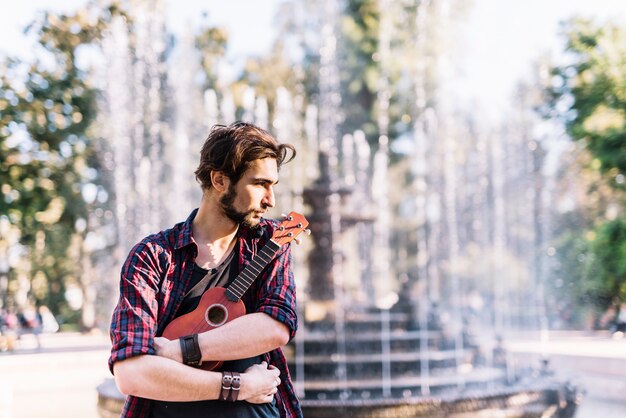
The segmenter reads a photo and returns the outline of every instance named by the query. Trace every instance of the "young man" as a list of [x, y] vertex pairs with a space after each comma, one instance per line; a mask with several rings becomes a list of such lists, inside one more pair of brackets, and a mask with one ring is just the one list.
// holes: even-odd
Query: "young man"
[[[274, 186], [278, 181], [278, 168], [295, 157], [295, 149], [290, 144], [279, 144], [270, 134], [254, 125], [239, 122], [228, 126], [215, 125], [203, 146], [199, 166], [195, 173], [204, 191], [199, 208], [193, 211], [185, 222], [144, 239], [132, 249], [122, 269], [119, 301], [113, 314], [111, 329], [112, 351], [109, 364], [121, 392], [128, 395], [122, 417], [186, 417], [302, 417], [281, 348], [295, 335], [297, 324], [294, 281], [290, 268], [290, 245], [283, 246], [242, 297], [248, 313], [210, 331], [172, 341], [161, 337], [164, 329], [175, 318], [193, 311], [207, 288], [227, 285], [271, 237], [277, 223], [261, 217], [267, 209], [274, 206]], [[221, 372], [207, 371], [191, 367], [199, 358], [203, 361], [224, 361]], [[241, 373], [238, 392], [229, 372]], [[224, 384], [233, 388], [222, 392]]]

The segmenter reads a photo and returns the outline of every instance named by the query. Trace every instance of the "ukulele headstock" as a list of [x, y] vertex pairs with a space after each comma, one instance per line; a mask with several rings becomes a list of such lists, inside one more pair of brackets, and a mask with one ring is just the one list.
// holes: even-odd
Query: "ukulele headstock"
[[281, 246], [293, 241], [299, 244], [298, 236], [303, 232], [310, 234], [310, 230], [306, 229], [309, 223], [303, 215], [296, 212], [291, 212], [287, 215], [283, 215], [284, 218], [274, 232], [271, 239], [273, 241]]

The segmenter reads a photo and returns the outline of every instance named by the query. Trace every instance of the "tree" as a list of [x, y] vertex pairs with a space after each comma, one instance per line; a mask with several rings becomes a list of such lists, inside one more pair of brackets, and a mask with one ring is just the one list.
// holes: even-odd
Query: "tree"
[[551, 110], [565, 120], [569, 134], [575, 140], [582, 140], [591, 153], [601, 164], [599, 168], [604, 173], [615, 178], [615, 186], [623, 188], [626, 171], [626, 30], [615, 25], [595, 26], [591, 22], [582, 20], [573, 20], [565, 25], [567, 40], [566, 50], [572, 58], [572, 63], [553, 68], [555, 86], [551, 90], [552, 97]]
[[[38, 47], [33, 63], [8, 58], [2, 65], [4, 70], [0, 76], [0, 196], [0, 212], [20, 233], [19, 243], [26, 249], [26, 258], [30, 267], [25, 273], [31, 279], [29, 297], [33, 303], [49, 305], [54, 313], [69, 313], [65, 292], [65, 280], [76, 273], [79, 263], [68, 256], [73, 235], [85, 232], [80, 226], [87, 216], [88, 204], [83, 197], [84, 187], [97, 182], [96, 159], [93, 150], [94, 139], [90, 127], [96, 115], [96, 90], [89, 81], [88, 71], [78, 65], [80, 52], [99, 39], [109, 20], [118, 11], [114, 6], [102, 9], [87, 7], [71, 15], [43, 13], [26, 29], [27, 34], [36, 35]], [[15, 282], [18, 272], [14, 270], [10, 272], [9, 292], [16, 290]]]
[[[598, 26], [587, 20], [571, 20], [565, 24], [566, 51], [571, 59], [569, 63], [552, 68], [552, 84], [547, 90], [548, 96], [545, 107], [540, 110], [546, 117], [556, 117], [562, 119], [571, 138], [583, 144], [585, 150], [580, 152], [581, 157], [578, 172], [584, 175], [578, 179], [586, 185], [586, 195], [582, 206], [577, 207], [578, 215], [568, 214], [562, 219], [578, 218], [578, 223], [563, 229], [557, 243], [561, 271], [569, 276], [564, 279], [575, 288], [574, 294], [580, 307], [591, 305], [602, 312], [613, 304], [617, 305], [626, 300], [626, 268], [624, 264], [626, 243], [626, 221], [624, 217], [626, 161], [626, 29], [613, 25]], [[567, 225], [568, 221], [564, 220], [562, 224]]]
[[218, 27], [209, 27], [204, 29], [196, 36], [195, 45], [201, 54], [201, 64], [206, 77], [205, 88], [217, 88], [217, 68], [220, 60], [225, 56], [228, 42], [228, 34], [226, 30]]

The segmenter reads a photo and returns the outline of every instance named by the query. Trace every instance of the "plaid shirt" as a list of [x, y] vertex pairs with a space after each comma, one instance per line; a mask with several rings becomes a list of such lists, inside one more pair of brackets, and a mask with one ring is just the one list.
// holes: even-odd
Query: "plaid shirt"
[[[154, 336], [160, 336], [177, 311], [189, 286], [198, 249], [192, 238], [192, 222], [197, 212], [196, 208], [185, 222], [180, 223], [169, 229], [145, 238], [132, 249], [122, 268], [120, 286], [120, 298], [113, 313], [110, 333], [112, 345], [109, 367], [113, 374], [113, 363], [139, 355], [155, 355]], [[285, 245], [255, 281], [243, 297], [247, 312], [262, 312], [285, 324], [290, 329], [291, 339], [295, 336], [297, 326], [295, 282], [290, 267], [291, 257], [289, 245]], [[265, 354], [265, 360], [280, 369], [282, 382], [275, 397], [282, 418], [303, 417], [291, 380], [285, 357], [280, 348]], [[238, 266], [240, 271], [272, 236], [277, 222], [263, 219], [260, 224], [263, 234], [241, 227], [238, 234], [239, 243]], [[128, 396], [121, 418], [146, 418], [150, 416], [152, 400]]]

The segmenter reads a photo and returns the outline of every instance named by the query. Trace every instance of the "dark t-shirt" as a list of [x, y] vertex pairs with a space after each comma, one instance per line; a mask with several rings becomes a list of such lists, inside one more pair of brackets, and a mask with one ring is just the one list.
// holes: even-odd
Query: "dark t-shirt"
[[[278, 418], [279, 414], [275, 400], [268, 404], [252, 404], [245, 401], [229, 402], [225, 401], [209, 400], [210, 401], [178, 402], [154, 401], [151, 418], [210, 418], [214, 417], [227, 418]], [[214, 287], [226, 287], [236, 276], [236, 262], [234, 254], [238, 253], [236, 247], [217, 268], [207, 270], [195, 265], [190, 285], [191, 289], [185, 296], [175, 317], [181, 316], [194, 310], [198, 305], [205, 290]], [[263, 355], [251, 358], [223, 362], [222, 370], [244, 372], [249, 366], [263, 362]]]

